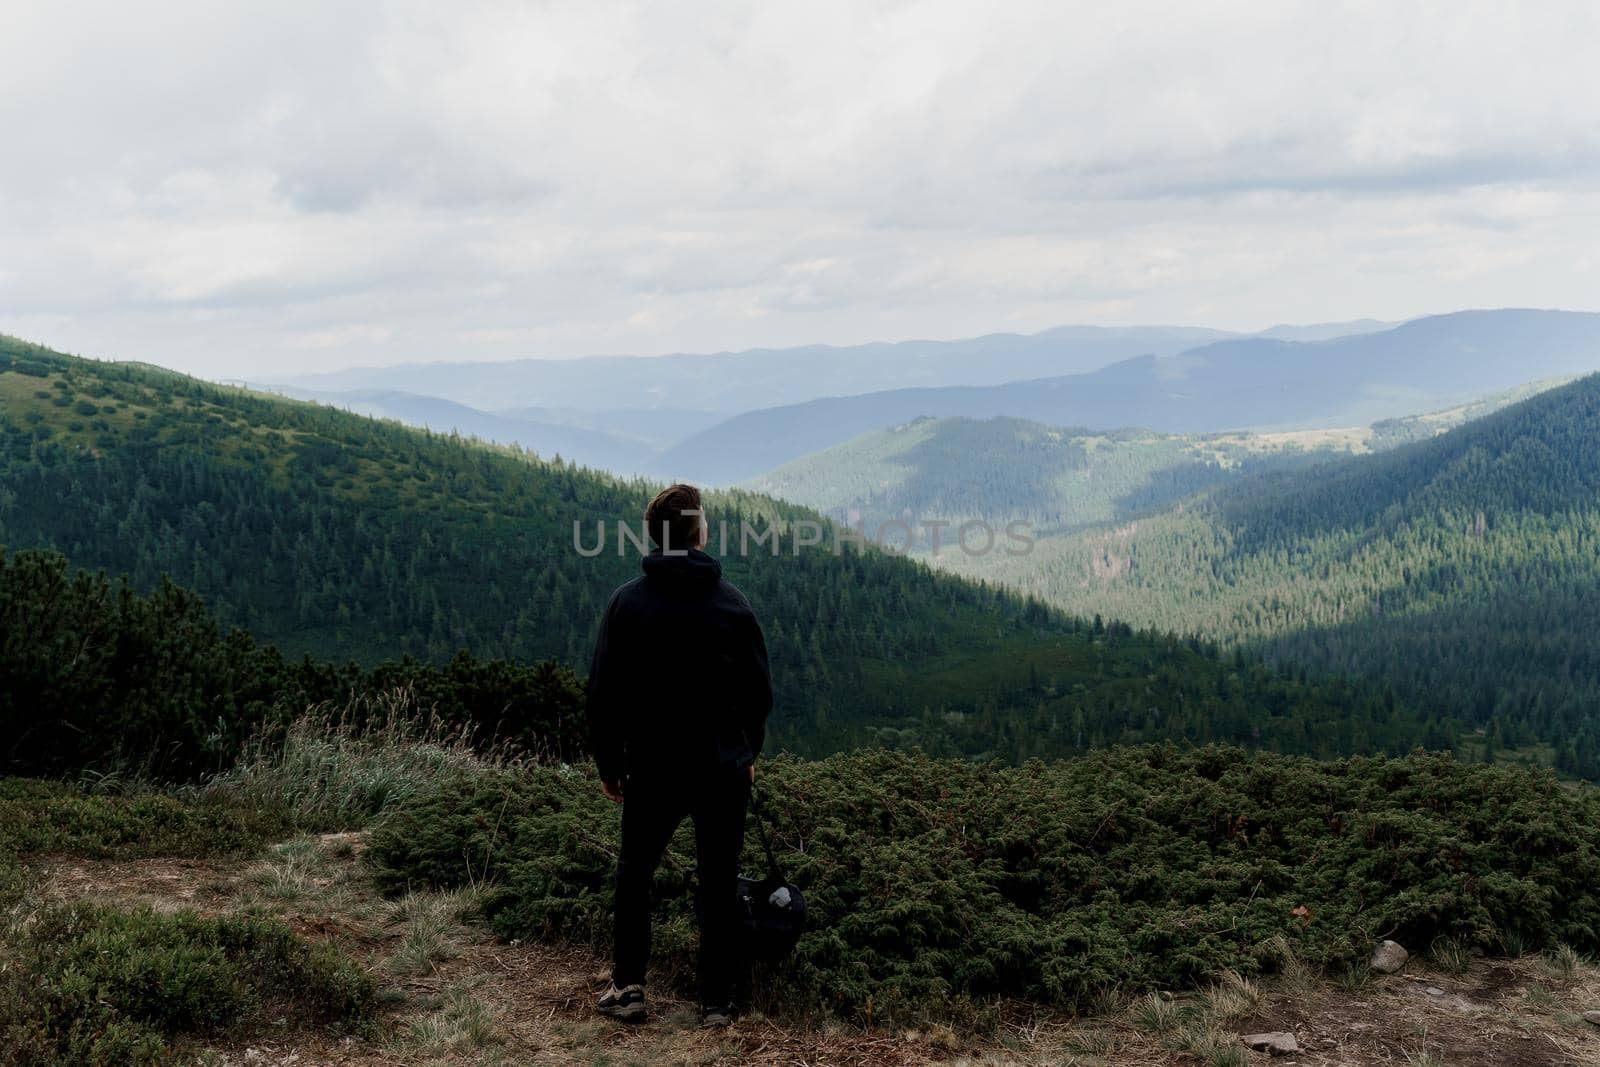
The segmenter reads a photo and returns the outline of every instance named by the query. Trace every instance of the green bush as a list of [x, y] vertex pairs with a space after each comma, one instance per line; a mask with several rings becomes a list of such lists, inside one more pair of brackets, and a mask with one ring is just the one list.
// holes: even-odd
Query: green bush
[[281, 1014], [324, 1027], [355, 1024], [370, 1014], [376, 986], [367, 972], [329, 946], [312, 946], [280, 923], [230, 918], [205, 918], [189, 913], [167, 915], [144, 909], [126, 911], [84, 903], [46, 908], [31, 919], [5, 947], [8, 964], [0, 973], [0, 1062], [31, 1065], [156, 1064], [172, 1060], [166, 1039], [182, 1036], [214, 1037], [260, 1024]]
[[[1229, 968], [1248, 974], [1272, 967], [1278, 953], [1266, 943], [1281, 935], [1304, 960], [1334, 968], [1362, 958], [1382, 936], [1421, 946], [1446, 935], [1487, 948], [1511, 931], [1531, 947], [1562, 941], [1590, 950], [1600, 947], [1600, 801], [1526, 769], [1461, 764], [1442, 754], [1325, 762], [1216, 747], [1188, 751], [1157, 746], [1111, 750], [1073, 761], [1008, 768], [881, 752], [764, 764], [763, 786], [781, 816], [780, 840], [791, 875], [805, 890], [814, 921], [769, 996], [791, 1008], [879, 1018], [961, 1014], [990, 996], [1013, 996], [1061, 1006], [1079, 1005], [1104, 988], [1176, 988]], [[369, 857], [387, 889], [496, 880], [485, 912], [501, 935], [607, 943], [618, 816], [589, 774], [554, 768], [523, 768], [446, 781], [398, 806], [374, 831]], [[686, 828], [675, 841], [657, 885], [662, 902], [656, 947], [663, 975], [683, 975], [694, 943], [687, 885], [693, 846]], [[746, 844], [746, 869], [762, 866], [753, 834]]]
[[281, 806], [249, 806], [225, 802], [225, 798], [181, 797], [136, 786], [125, 794], [89, 792], [69, 784], [36, 779], [0, 778], [0, 857], [55, 852], [99, 858], [128, 858], [144, 856], [202, 856], [252, 852], [289, 831], [289, 820]]

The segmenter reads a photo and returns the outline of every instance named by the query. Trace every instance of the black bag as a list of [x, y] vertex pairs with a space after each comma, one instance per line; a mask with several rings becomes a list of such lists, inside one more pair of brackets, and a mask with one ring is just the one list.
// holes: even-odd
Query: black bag
[[756, 879], [740, 876], [738, 880], [737, 913], [747, 954], [755, 961], [769, 964], [781, 962], [792, 952], [804, 929], [806, 912], [804, 897], [798, 887], [787, 881], [770, 842], [759, 794], [752, 788], [751, 803], [768, 866], [767, 877]]

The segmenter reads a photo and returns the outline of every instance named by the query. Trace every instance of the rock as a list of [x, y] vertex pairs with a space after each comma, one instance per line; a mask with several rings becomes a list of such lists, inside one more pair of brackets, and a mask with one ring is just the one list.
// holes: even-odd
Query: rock
[[1582, 1013], [1583, 1020], [1593, 1025], [1600, 1026], [1600, 1010], [1590, 1010]]
[[1265, 1032], [1255, 1034], [1241, 1035], [1241, 1041], [1252, 1050], [1268, 1052], [1273, 1055], [1290, 1055], [1299, 1052], [1299, 1046], [1294, 1034], [1286, 1032]]
[[1385, 940], [1374, 950], [1370, 962], [1371, 969], [1384, 974], [1393, 974], [1399, 971], [1409, 959], [1409, 952], [1393, 940]]
[[1426, 995], [1437, 997], [1444, 995], [1444, 990], [1438, 987], [1428, 987], [1425, 991]]

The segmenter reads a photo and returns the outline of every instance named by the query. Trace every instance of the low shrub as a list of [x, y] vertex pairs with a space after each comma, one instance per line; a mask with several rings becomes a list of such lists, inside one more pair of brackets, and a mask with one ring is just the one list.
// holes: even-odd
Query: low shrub
[[64, 851], [93, 858], [127, 858], [143, 856], [201, 856], [251, 852], [285, 833], [289, 822], [281, 807], [240, 805], [217, 799], [174, 795], [136, 786], [125, 793], [92, 792], [70, 784], [45, 780], [0, 777], [0, 857]]
[[215, 1037], [285, 1016], [318, 1026], [349, 1026], [369, 1015], [375, 995], [374, 981], [362, 968], [330, 947], [309, 945], [281, 923], [128, 910], [81, 903], [44, 908], [11, 933], [5, 945], [8, 965], [0, 970], [0, 1062], [33, 1065], [159, 1064], [172, 1061], [169, 1039], [182, 1036]]
[[[823, 1010], [871, 1020], [961, 1016], [989, 997], [1019, 997], [1067, 1008], [1090, 1003], [1098, 990], [1177, 988], [1231, 970], [1247, 976], [1274, 967], [1288, 944], [1297, 958], [1337, 972], [1386, 936], [1420, 948], [1443, 936], [1487, 950], [1511, 934], [1530, 949], [1562, 941], [1590, 951], [1600, 946], [1600, 798], [1563, 787], [1545, 772], [1457, 763], [1445, 754], [1323, 762], [1221, 747], [1116, 749], [1065, 762], [1007, 767], [878, 752], [763, 764], [763, 787], [781, 817], [779, 842], [791, 875], [806, 890], [813, 925], [767, 996], [793, 1010]], [[381, 884], [390, 889], [496, 882], [484, 911], [501, 935], [608, 943], [618, 816], [589, 771], [531, 766], [449, 778], [397, 805], [374, 831], [368, 855]], [[686, 826], [674, 841], [658, 880], [657, 977], [686, 974], [694, 938], [688, 888], [693, 842]], [[749, 870], [761, 867], [753, 833], [744, 857]]]

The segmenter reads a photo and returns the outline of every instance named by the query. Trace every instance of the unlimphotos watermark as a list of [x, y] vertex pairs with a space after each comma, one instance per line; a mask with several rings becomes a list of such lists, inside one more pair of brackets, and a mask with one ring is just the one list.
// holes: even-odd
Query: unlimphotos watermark
[[[924, 551], [933, 557], [952, 547], [970, 557], [981, 557], [997, 551], [1014, 557], [1029, 554], [1035, 545], [1030, 521], [1016, 518], [998, 526], [982, 519], [949, 520], [937, 519], [906, 520], [889, 519], [879, 523], [870, 537], [864, 529], [813, 520], [799, 520], [759, 527], [744, 519], [734, 525], [723, 519], [712, 528], [707, 524], [705, 550], [721, 556], [746, 557], [759, 554], [799, 556], [804, 548], [828, 547], [836, 557], [853, 547], [859, 555], [870, 544], [896, 555]], [[625, 556], [631, 551], [643, 556], [651, 551], [651, 542], [642, 519], [636, 526], [622, 520], [593, 520], [593, 539], [584, 520], [574, 519], [573, 524], [573, 549], [586, 559], [600, 556], [612, 545], [617, 556]], [[662, 551], [669, 555], [686, 555], [689, 546], [662, 545]]]

